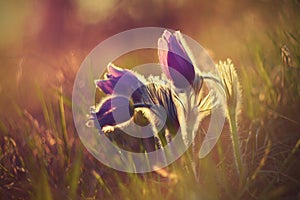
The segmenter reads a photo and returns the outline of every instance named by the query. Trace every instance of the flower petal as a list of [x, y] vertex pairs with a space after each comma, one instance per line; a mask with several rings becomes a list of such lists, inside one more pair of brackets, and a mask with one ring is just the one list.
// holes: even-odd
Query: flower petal
[[163, 38], [159, 38], [158, 43], [158, 55], [161, 66], [162, 64], [162, 69], [163, 73], [167, 76], [167, 78], [171, 79], [170, 72], [169, 74], [168, 67], [167, 55], [168, 53], [168, 45], [167, 41]]
[[[188, 86], [187, 84], [192, 84], [195, 78], [195, 70], [190, 58], [189, 57], [187, 51], [184, 47], [183, 42], [183, 38], [180, 32], [176, 30], [175, 34], [171, 34], [170, 32], [166, 30], [161, 37], [158, 42], [158, 46], [159, 48], [158, 53], [160, 62], [162, 66], [162, 69], [166, 76], [173, 81], [174, 85], [178, 88], [184, 88]], [[165, 51], [167, 48], [168, 52]]]
[[189, 58], [187, 53], [182, 44], [181, 41], [183, 39], [180, 32], [178, 31], [176, 31], [175, 34], [170, 37], [168, 41], [169, 46], [169, 50], [180, 57], [180, 56], [184, 59], [191, 63], [191, 62], [190, 58]]
[[[128, 121], [132, 116], [133, 114], [133, 103], [126, 98], [122, 96], [114, 96], [105, 100], [100, 106], [98, 111], [96, 111], [96, 116], [99, 123], [100, 127], [103, 127], [107, 125], [114, 125]], [[126, 113], [130, 113], [127, 116]]]
[[127, 71], [125, 70], [123, 70], [123, 69], [116, 66], [112, 63], [109, 63], [107, 66], [107, 70], [109, 75], [115, 77], [119, 77], [123, 75], [125, 75], [123, 74]]
[[175, 86], [180, 88], [184, 88], [187, 87], [186, 83], [192, 84], [194, 80], [195, 76], [194, 66], [188, 61], [182, 57], [177, 55], [172, 52], [168, 52], [168, 57], [167, 55], [169, 68], [172, 68], [171, 70], [169, 69], [169, 72]]
[[100, 89], [105, 93], [108, 94], [112, 94], [113, 92], [114, 87], [117, 81], [114, 79], [110, 79], [106, 80], [95, 80], [95, 82], [96, 86]]
[[143, 86], [145, 85], [143, 83], [132, 70], [122, 69], [118, 67], [117, 67], [111, 63], [109, 63], [107, 67], [108, 73], [104, 75], [105, 79], [96, 80], [95, 83], [104, 93], [109, 94], [115, 94], [127, 96], [131, 96], [134, 91]]

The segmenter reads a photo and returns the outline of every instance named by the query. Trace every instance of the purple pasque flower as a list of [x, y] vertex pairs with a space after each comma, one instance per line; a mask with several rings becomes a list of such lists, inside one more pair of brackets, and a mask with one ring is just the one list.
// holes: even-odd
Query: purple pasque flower
[[94, 120], [97, 120], [101, 128], [107, 125], [109, 125], [113, 126], [127, 121], [133, 116], [134, 110], [132, 101], [128, 100], [128, 98], [121, 96], [110, 96], [110, 97], [104, 100], [97, 109], [91, 112], [92, 115]]
[[135, 73], [131, 71], [126, 69], [122, 69], [116, 66], [111, 63], [109, 63], [107, 67], [107, 69], [108, 73], [105, 75], [105, 79], [96, 80], [95, 82], [98, 88], [100, 88], [104, 93], [108, 94], [112, 94], [123, 95], [128, 97], [132, 96], [135, 91], [139, 88], [144, 86], [144, 85], [141, 80], [137, 77]]
[[187, 50], [183, 44], [184, 42], [181, 34], [178, 30], [173, 34], [166, 30], [165, 30], [162, 36], [158, 41], [158, 52], [159, 60], [162, 66], [163, 71], [165, 74], [173, 83], [177, 88], [182, 89], [188, 87], [188, 84], [192, 84], [195, 78], [195, 70], [190, 57]]
[[109, 63], [107, 67], [107, 74], [105, 74], [105, 79], [96, 80], [95, 82], [96, 86], [109, 96], [107, 99], [101, 102], [99, 107], [96, 111], [92, 112], [93, 118], [99, 121], [100, 129], [105, 126], [109, 125], [113, 126], [127, 121], [132, 117], [134, 111], [134, 107], [133, 102], [139, 102], [143, 93], [142, 91], [145, 86], [143, 83], [133, 71], [119, 68], [111, 63]]

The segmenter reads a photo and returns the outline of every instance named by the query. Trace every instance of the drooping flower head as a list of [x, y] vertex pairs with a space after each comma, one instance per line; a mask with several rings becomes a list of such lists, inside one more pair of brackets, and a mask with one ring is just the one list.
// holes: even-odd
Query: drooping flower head
[[[105, 79], [95, 80], [96, 86], [109, 96], [99, 104], [98, 109], [90, 113], [94, 116], [93, 119], [97, 121], [96, 125], [99, 125], [98, 129], [102, 130], [103, 127], [108, 125], [111, 126], [119, 125], [121, 123], [131, 120], [135, 112], [134, 113], [135, 108], [150, 110], [151, 115], [151, 118], [155, 118], [154, 123], [160, 123], [164, 117], [166, 111], [166, 127], [171, 134], [175, 135], [178, 130], [179, 126], [177, 115], [177, 109], [175, 103], [179, 104], [179, 100], [169, 87], [166, 86], [164, 81], [157, 80], [153, 77], [146, 80], [141, 77], [133, 71], [119, 68], [110, 63], [107, 67], [108, 72], [105, 76]], [[165, 111], [161, 113], [159, 107], [162, 107]]]
[[162, 66], [163, 71], [167, 77], [169, 79], [173, 82], [174, 86], [180, 89], [185, 89], [188, 85], [186, 84], [192, 84], [195, 78], [195, 70], [188, 52], [185, 48], [183, 44], [184, 40], [180, 32], [178, 30], [173, 34], [166, 30], [165, 30], [162, 36], [158, 41], [158, 52], [159, 60]]
[[142, 91], [145, 86], [144, 84], [133, 71], [119, 68], [111, 63], [109, 63], [107, 67], [107, 72], [104, 79], [100, 79], [95, 81], [96, 86], [109, 96], [108, 98], [102, 101], [98, 106], [99, 107], [90, 113], [93, 115], [94, 120], [97, 120], [100, 126], [99, 129], [101, 129], [107, 125], [113, 126], [130, 120], [133, 115], [134, 111], [134, 102], [139, 102], [143, 95]]

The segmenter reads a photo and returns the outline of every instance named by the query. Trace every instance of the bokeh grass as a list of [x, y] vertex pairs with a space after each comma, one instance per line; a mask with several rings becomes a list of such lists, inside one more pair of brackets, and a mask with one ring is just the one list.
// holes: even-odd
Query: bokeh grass
[[[205, 158], [197, 161], [194, 167], [191, 161], [193, 151], [189, 150], [177, 161], [164, 170], [145, 174], [128, 174], [116, 171], [105, 166], [90, 155], [81, 143], [74, 127], [71, 110], [71, 96], [68, 88], [64, 91], [62, 85], [56, 85], [51, 88], [51, 92], [46, 92], [37, 86], [35, 93], [39, 98], [39, 107], [43, 116], [36, 116], [15, 103], [15, 116], [3, 118], [0, 122], [0, 199], [131, 199], [299, 199], [300, 185], [300, 119], [299, 115], [300, 101], [300, 17], [290, 20], [290, 13], [285, 10], [280, 13], [282, 20], [278, 22], [278, 28], [269, 30], [260, 36], [254, 37], [246, 43], [246, 57], [235, 56], [233, 62], [237, 67], [237, 73], [241, 83], [243, 98], [240, 116], [237, 120], [241, 155], [243, 160], [245, 181], [241, 182], [235, 167], [228, 124], [224, 128], [224, 132], [214, 150]], [[297, 6], [295, 1], [291, 2], [288, 6]], [[197, 139], [201, 142], [203, 135], [198, 135]], [[204, 129], [208, 121], [203, 122]]]

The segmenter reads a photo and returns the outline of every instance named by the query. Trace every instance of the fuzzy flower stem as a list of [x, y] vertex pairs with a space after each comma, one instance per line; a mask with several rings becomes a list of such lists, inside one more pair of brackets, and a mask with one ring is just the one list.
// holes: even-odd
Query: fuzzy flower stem
[[226, 96], [226, 113], [227, 117], [230, 127], [230, 132], [232, 141], [235, 164], [237, 169], [238, 176], [239, 174], [240, 185], [243, 185], [245, 182], [243, 164], [242, 158], [239, 145], [238, 130], [237, 118], [240, 102], [241, 93], [237, 74], [233, 64], [232, 64], [230, 59], [226, 59], [228, 60], [224, 62], [220, 62], [217, 64], [217, 68], [220, 74], [221, 79]]
[[[235, 109], [230, 111], [230, 108], [228, 108], [229, 110], [229, 117], [228, 115], [230, 127], [232, 138], [233, 147], [234, 153], [235, 164], [237, 168], [238, 173], [240, 178], [240, 182], [242, 183], [244, 182], [243, 173], [242, 159], [239, 146], [238, 134], [237, 129], [237, 125], [236, 114]], [[212, 76], [202, 76], [203, 79], [211, 80], [221, 85], [222, 89], [226, 92], [224, 86], [220, 80]]]
[[237, 122], [235, 112], [229, 114], [229, 121], [231, 133], [232, 137], [233, 147], [235, 162], [239, 176], [240, 183], [244, 183], [244, 176], [241, 153], [240, 152], [238, 136], [237, 129]]

